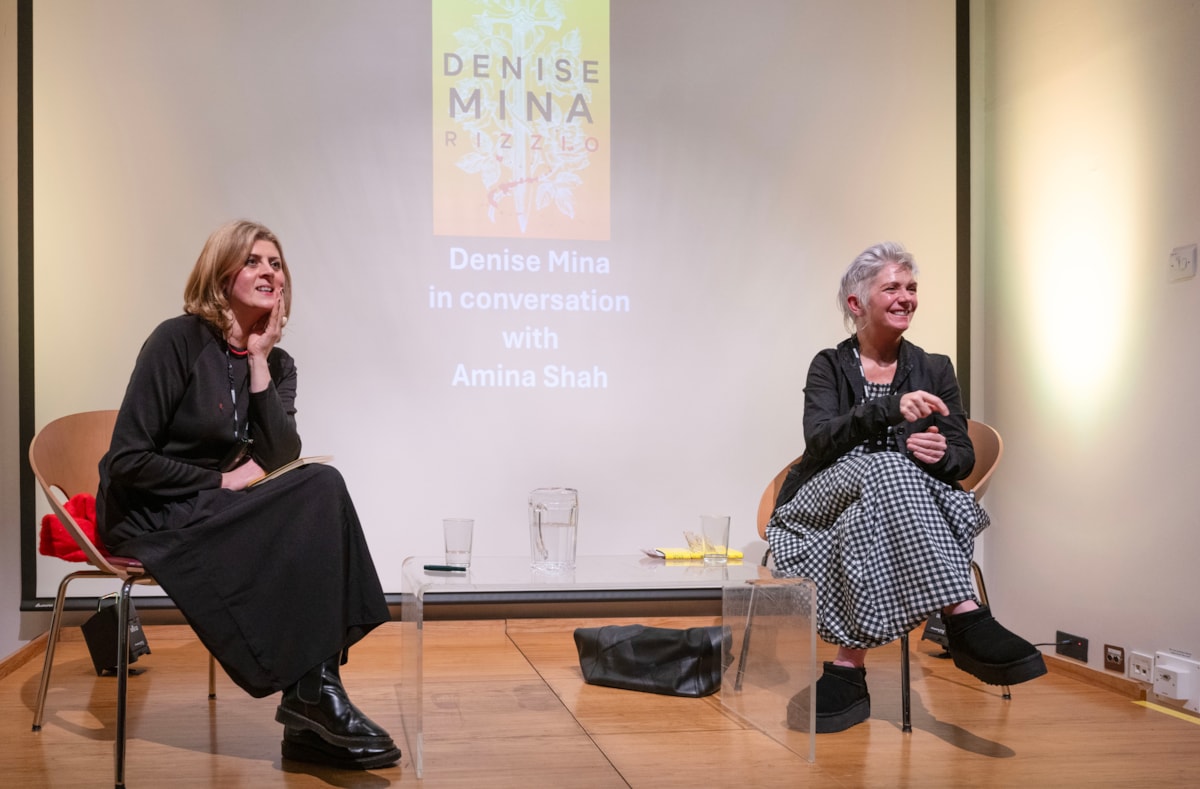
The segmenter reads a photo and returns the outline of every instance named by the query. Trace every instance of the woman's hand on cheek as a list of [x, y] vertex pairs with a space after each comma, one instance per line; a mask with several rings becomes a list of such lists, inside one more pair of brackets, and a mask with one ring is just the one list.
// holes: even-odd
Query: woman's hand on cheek
[[285, 324], [283, 291], [280, 290], [276, 301], [270, 312], [263, 316], [254, 326], [247, 341], [247, 348], [251, 353], [265, 358], [280, 340], [282, 336], [283, 325]]

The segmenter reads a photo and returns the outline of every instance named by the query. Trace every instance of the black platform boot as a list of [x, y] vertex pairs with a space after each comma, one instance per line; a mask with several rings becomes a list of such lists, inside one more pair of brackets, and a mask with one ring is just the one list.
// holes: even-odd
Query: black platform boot
[[[830, 662], [825, 662], [823, 675], [816, 681], [815, 733], [832, 733], [842, 731], [870, 718], [870, 699], [865, 680], [865, 668], [840, 666]], [[790, 729], [807, 732], [811, 689], [805, 688], [791, 698], [787, 708], [787, 724]]]
[[986, 683], [996, 685], [1015, 685], [1045, 674], [1047, 670], [1041, 653], [1031, 643], [1009, 631], [995, 620], [986, 605], [978, 609], [954, 615], [944, 615], [949, 652], [956, 666]]
[[285, 726], [281, 749], [283, 758], [290, 760], [317, 764], [347, 770], [362, 770], [377, 769], [393, 765], [401, 759], [401, 752], [398, 747], [376, 746], [346, 747], [330, 744], [313, 731]]
[[299, 682], [285, 690], [275, 716], [277, 721], [291, 728], [311, 731], [330, 744], [347, 748], [394, 748], [394, 742], [385, 730], [376, 724], [353, 705], [343, 688], [338, 670], [339, 660], [336, 656], [309, 671]]

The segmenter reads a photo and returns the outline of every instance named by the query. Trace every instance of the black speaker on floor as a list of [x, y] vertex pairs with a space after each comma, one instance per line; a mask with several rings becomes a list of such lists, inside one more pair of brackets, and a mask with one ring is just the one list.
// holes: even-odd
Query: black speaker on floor
[[[97, 613], [88, 619], [81, 627], [97, 675], [116, 674], [118, 659], [118, 615], [116, 594], [100, 598]], [[150, 654], [150, 648], [132, 600], [129, 604], [129, 664], [134, 663], [141, 655]]]
[[939, 612], [936, 612], [927, 619], [922, 638], [933, 642], [940, 645], [944, 649], [948, 649], [949, 643], [944, 622]]

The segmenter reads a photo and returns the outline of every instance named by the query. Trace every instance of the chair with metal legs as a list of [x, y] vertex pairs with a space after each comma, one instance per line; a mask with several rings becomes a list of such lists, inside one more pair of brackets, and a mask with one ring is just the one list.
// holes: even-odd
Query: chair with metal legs
[[[117, 412], [109, 410], [73, 414], [54, 420], [41, 429], [30, 444], [29, 461], [38, 483], [54, 513], [85, 555], [90, 568], [69, 573], [59, 584], [47, 638], [45, 658], [36, 702], [33, 731], [40, 732], [55, 651], [60, 633], [68, 584], [79, 578], [114, 578], [122, 581], [118, 601], [117, 707], [114, 749], [114, 787], [124, 787], [129, 639], [130, 595], [133, 584], [155, 584], [154, 579], [140, 562], [132, 558], [103, 554], [64, 506], [71, 496], [81, 493], [96, 493], [99, 483], [98, 464], [110, 443]], [[209, 699], [215, 698], [215, 660], [209, 655]]]
[[[977, 501], [982, 498], [1003, 453], [1003, 442], [998, 432], [992, 427], [982, 422], [968, 419], [968, 434], [974, 447], [976, 459], [972, 473], [960, 482], [964, 489], [973, 492]], [[766, 528], [775, 509], [778, 496], [790, 468], [800, 461], [799, 456], [780, 470], [764, 490], [759, 503], [757, 515], [757, 526], [760, 537], [766, 540]], [[901, 667], [902, 732], [911, 732], [911, 709], [909, 633], [900, 635]], [[981, 567], [973, 560], [971, 566], [981, 605], [989, 605]], [[1002, 686], [1003, 699], [1012, 699], [1009, 686]], [[764, 554], [762, 561], [763, 566], [767, 566], [770, 556], [769, 547]]]

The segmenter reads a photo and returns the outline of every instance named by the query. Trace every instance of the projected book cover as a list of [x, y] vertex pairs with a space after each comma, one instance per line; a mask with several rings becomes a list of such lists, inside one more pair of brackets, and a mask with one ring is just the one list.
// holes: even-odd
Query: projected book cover
[[609, 0], [433, 0], [433, 214], [435, 235], [607, 240], [610, 234], [610, 123]]

